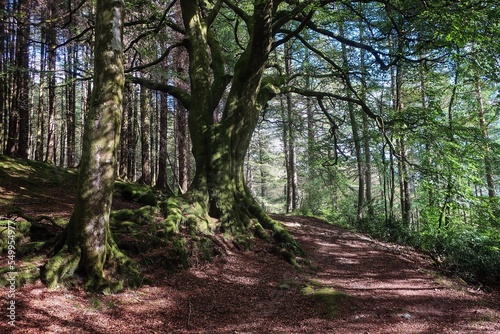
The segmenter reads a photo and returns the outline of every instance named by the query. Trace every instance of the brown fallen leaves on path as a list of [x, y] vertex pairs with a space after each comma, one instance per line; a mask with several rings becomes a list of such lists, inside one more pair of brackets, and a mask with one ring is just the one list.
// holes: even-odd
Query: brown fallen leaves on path
[[109, 334], [145, 333], [276, 334], [309, 333], [372, 334], [409, 333], [500, 333], [500, 300], [497, 293], [477, 291], [457, 281], [440, 276], [426, 257], [410, 249], [376, 241], [369, 238], [328, 224], [313, 218], [276, 216], [284, 223], [305, 249], [312, 266], [298, 269], [288, 264], [280, 257], [269, 252], [273, 250], [262, 241], [257, 241], [255, 250], [246, 252], [230, 249], [228, 255], [175, 274], [169, 274], [164, 269], [153, 266], [144, 269], [152, 284], [114, 295], [89, 294], [78, 288], [63, 288], [50, 292], [40, 283], [26, 285], [16, 290], [16, 327], [8, 326], [4, 294], [4, 319], [0, 324], [0, 333], [86, 333]]

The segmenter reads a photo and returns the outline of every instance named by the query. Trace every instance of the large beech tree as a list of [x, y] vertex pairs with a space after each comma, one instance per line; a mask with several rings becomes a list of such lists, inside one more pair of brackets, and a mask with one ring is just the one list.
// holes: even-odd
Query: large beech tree
[[[244, 178], [244, 160], [260, 114], [268, 101], [276, 95], [278, 89], [271, 80], [267, 80], [264, 75], [270, 54], [275, 46], [275, 33], [293, 16], [302, 12], [307, 5], [295, 6], [295, 12], [287, 13], [281, 21], [276, 19], [281, 1], [255, 1], [246, 3], [247, 11], [230, 2], [225, 3], [225, 10], [233, 12], [246, 28], [246, 41], [234, 64], [229, 64], [223, 50], [222, 43], [214, 28], [214, 21], [221, 11], [223, 1], [213, 5], [206, 1], [185, 1], [180, 1], [183, 26], [176, 29], [184, 34], [183, 46], [187, 49], [189, 57], [190, 92], [177, 87], [149, 81], [131, 75], [130, 80], [150, 88], [164, 91], [178, 98], [189, 112], [188, 122], [196, 168], [193, 180], [187, 192], [180, 197], [169, 200], [166, 217], [177, 226], [187, 221], [194, 222], [199, 231], [206, 233], [220, 231], [239, 236], [255, 231], [264, 236], [264, 228], [270, 229], [276, 240], [294, 251], [299, 250], [297, 245], [283, 228], [264, 212], [251, 195]], [[215, 115], [222, 106], [222, 115]]]
[[89, 111], [86, 117], [80, 173], [76, 204], [71, 218], [55, 248], [56, 253], [45, 266], [45, 278], [49, 287], [55, 287], [65, 277], [70, 276], [78, 269], [87, 279], [87, 287], [91, 289], [101, 289], [108, 281], [103, 273], [106, 264], [115, 261], [119, 267], [125, 268], [130, 260], [118, 250], [110, 232], [109, 221], [117, 162], [116, 155], [119, 142], [122, 108], [123, 89], [125, 80], [122, 57], [123, 51], [122, 41], [123, 29], [124, 2], [116, 0], [97, 0], [96, 9], [94, 82]]

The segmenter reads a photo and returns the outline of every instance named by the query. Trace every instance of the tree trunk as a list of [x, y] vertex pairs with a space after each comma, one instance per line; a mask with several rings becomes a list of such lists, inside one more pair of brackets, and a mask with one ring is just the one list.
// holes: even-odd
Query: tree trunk
[[[282, 108], [284, 109], [283, 122], [285, 160], [287, 177], [286, 198], [286, 212], [290, 213], [298, 208], [298, 177], [296, 167], [296, 156], [294, 123], [293, 110], [292, 93], [286, 93], [286, 105]], [[285, 72], [288, 76], [292, 76], [292, 63], [290, 45], [285, 42]]]
[[128, 146], [128, 142], [129, 134], [128, 132], [129, 116], [130, 118], [129, 111], [130, 98], [128, 93], [129, 91], [129, 85], [125, 85], [124, 90], [125, 94], [123, 98], [122, 116], [120, 134], [121, 132], [120, 141], [120, 150], [118, 166], [118, 175], [121, 179], [125, 180], [127, 179], [128, 155], [129, 151]]
[[[44, 152], [45, 123], [45, 93], [46, 85], [45, 74], [47, 58], [47, 51], [46, 45], [42, 43], [40, 46], [40, 76], [39, 97], [37, 113], [37, 123], [36, 130], [37, 128], [36, 141], [35, 156], [35, 160], [39, 161], [43, 161], [44, 156], [43, 152]], [[46, 28], [42, 27], [41, 30], [41, 40], [44, 41], [46, 40]], [[43, 11], [42, 20], [46, 19], [45, 15], [45, 11]]]
[[[374, 212], [372, 189], [372, 168], [370, 142], [370, 133], [369, 128], [368, 115], [363, 112], [362, 115], [362, 130], [363, 142], [364, 164], [364, 169], [365, 177], [364, 175], [365, 187], [365, 204], [368, 210], [368, 216], [373, 217], [375, 213]], [[361, 100], [365, 101], [367, 89], [366, 78], [367, 72], [365, 60], [365, 55], [366, 51], [364, 49], [360, 49], [360, 61], [361, 83], [361, 90], [360, 94]], [[360, 18], [359, 22], [360, 38], [360, 42], [364, 44], [364, 35], [362, 19]]]
[[486, 120], [486, 113], [485, 109], [479, 72], [479, 68], [474, 68], [474, 79], [475, 93], [478, 106], [477, 110], [479, 127], [481, 133], [483, 144], [482, 143], [484, 157], [483, 157], [485, 169], [485, 176], [487, 184], [488, 191], [488, 195], [491, 199], [496, 196], [494, 175], [492, 163], [491, 152], [489, 141], [488, 126]]
[[142, 174], [139, 180], [140, 183], [147, 185], [151, 185], [152, 180], [151, 175], [151, 170], [150, 165], [151, 165], [150, 142], [150, 106], [148, 93], [147, 88], [141, 87], [140, 92], [140, 109], [141, 115], [140, 119], [141, 123], [141, 156]]
[[[7, 25], [6, 26], [7, 14], [7, 0], [0, 0], [0, 72], [6, 74], [5, 57], [5, 46], [8, 42], [6, 31]], [[6, 119], [4, 115], [6, 110], [6, 85], [5, 75], [0, 75], [0, 152], [3, 152], [4, 146], [4, 128]]]
[[189, 168], [188, 140], [187, 115], [187, 110], [180, 103], [176, 103], [176, 123], [177, 127], [176, 136], [178, 176], [178, 185], [180, 193], [184, 193], [187, 191], [189, 183], [189, 176], [188, 172]]
[[131, 86], [129, 91], [127, 88], [127, 96], [131, 96], [131, 97], [127, 105], [128, 107], [128, 127], [128, 157], [127, 176], [128, 180], [132, 181], [136, 181], [136, 157], [137, 139], [138, 117], [137, 106], [135, 96], [135, 88]]
[[189, 217], [174, 210], [169, 211], [169, 217], [178, 223], [191, 219], [197, 222], [198, 229], [207, 232], [218, 230], [234, 235], [248, 235], [249, 231], [263, 232], [262, 226], [273, 230], [273, 237], [291, 249], [299, 250], [298, 245], [282, 226], [268, 217], [252, 197], [244, 179], [244, 162], [253, 132], [256, 127], [260, 112], [273, 93], [266, 84], [262, 84], [262, 75], [271, 50], [272, 32], [273, 1], [256, 1], [252, 18], [251, 37], [245, 50], [237, 61], [232, 81], [220, 122], [214, 122], [214, 113], [229, 81], [225, 73], [219, 45], [212, 34], [208, 31], [199, 1], [181, 0], [182, 15], [186, 31], [191, 91], [189, 102], [188, 124], [192, 142], [192, 150], [196, 165], [196, 170], [193, 181], [188, 190], [178, 201], [191, 203], [191, 213]]
[[158, 174], [155, 186], [159, 189], [168, 191], [167, 169], [168, 165], [168, 153], [167, 149], [168, 137], [168, 116], [167, 97], [167, 93], [161, 93], [160, 118], [159, 148], [158, 159]]
[[[347, 102], [347, 105], [350, 119], [355, 149], [355, 153], [357, 165], [358, 187], [357, 214], [356, 218], [358, 222], [361, 222], [363, 218], [363, 213], [365, 202], [365, 177], [362, 153], [361, 148], [361, 141], [359, 131], [359, 127], [354, 108], [354, 104], [351, 102]], [[343, 43], [342, 45], [342, 55], [343, 65], [346, 77], [346, 80], [350, 80], [349, 75], [349, 69], [347, 49]], [[348, 98], [352, 98], [352, 93], [348, 88], [346, 93]], [[340, 25], [340, 32], [341, 36], [344, 36], [344, 32], [343, 25]]]
[[48, 108], [48, 113], [47, 148], [45, 161], [51, 163], [55, 163], [56, 159], [55, 130], [56, 126], [55, 114], [56, 112], [56, 82], [55, 78], [56, 62], [56, 52], [57, 34], [54, 21], [56, 16], [55, 2], [51, 2], [49, 6], [50, 10], [50, 17], [52, 21], [49, 25], [48, 34]]
[[[409, 175], [407, 159], [406, 136], [403, 129], [401, 129], [397, 142], [399, 159], [398, 163], [400, 190], [400, 196], [402, 219], [405, 224], [411, 224], [411, 213], [412, 207]], [[403, 118], [403, 107], [404, 109], [402, 88], [403, 84], [403, 70], [401, 65], [396, 65], [395, 72], [393, 75], [393, 107], [396, 114]]]
[[118, 249], [110, 233], [109, 220], [116, 169], [116, 157], [119, 141], [124, 79], [122, 56], [123, 49], [122, 44], [124, 2], [111, 0], [97, 0], [94, 76], [94, 85], [89, 112], [86, 118], [77, 200], [72, 216], [56, 248], [57, 253], [45, 266], [45, 278], [49, 287], [54, 288], [67, 276], [71, 276], [76, 269], [80, 270], [87, 279], [87, 289], [101, 289], [106, 282], [104, 271], [105, 264], [115, 260], [120, 265], [126, 265], [128, 260]]
[[67, 99], [66, 103], [67, 107], [66, 124], [67, 131], [66, 140], [66, 149], [67, 167], [75, 167], [76, 153], [76, 70], [77, 52], [75, 46], [68, 46], [67, 65], [69, 69], [66, 88], [67, 90]]
[[29, 0], [21, 0], [19, 3], [19, 9], [20, 13], [23, 13], [23, 18], [18, 24], [17, 44], [18, 42], [17, 51], [18, 53], [16, 58], [17, 62], [16, 79], [18, 83], [16, 86], [18, 91], [16, 104], [18, 108], [19, 122], [19, 136], [17, 154], [22, 158], [28, 159], [29, 153], [30, 118], [30, 105], [29, 86], [30, 88], [29, 67], [30, 23], [29, 21], [31, 8]]

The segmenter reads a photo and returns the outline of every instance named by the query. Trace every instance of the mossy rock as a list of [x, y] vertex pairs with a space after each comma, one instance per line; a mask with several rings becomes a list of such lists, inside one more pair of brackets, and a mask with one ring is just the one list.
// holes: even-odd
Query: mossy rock
[[[125, 209], [113, 211], [110, 216], [112, 225], [113, 224], [116, 226], [126, 226], [121, 223], [126, 222], [131, 222], [140, 225], [144, 225], [155, 222], [154, 221], [155, 214], [158, 212], [158, 207], [146, 205], [138, 209]], [[128, 224], [131, 228], [131, 224]]]
[[7, 251], [8, 247], [9, 240], [15, 240], [16, 248], [29, 241], [29, 232], [31, 227], [31, 223], [23, 220], [13, 221], [15, 220], [0, 220], [0, 230], [1, 228], [0, 237], [0, 253], [4, 253]]
[[155, 195], [150, 187], [145, 186], [136, 184], [128, 183], [117, 183], [117, 188], [121, 190], [121, 194], [123, 198], [128, 201], [133, 201], [142, 204], [146, 205], [153, 206], [157, 205], [157, 200]]

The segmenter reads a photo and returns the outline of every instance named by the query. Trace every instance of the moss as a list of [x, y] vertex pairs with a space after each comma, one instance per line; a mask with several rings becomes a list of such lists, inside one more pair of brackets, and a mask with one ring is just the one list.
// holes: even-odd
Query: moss
[[61, 250], [50, 259], [42, 269], [41, 275], [44, 282], [49, 289], [54, 289], [60, 286], [60, 284], [65, 284], [71, 278], [78, 267], [81, 256], [81, 252], [79, 248], [76, 248], [71, 251], [69, 251], [67, 246], [64, 246]]
[[[6, 266], [0, 269], [0, 286], [6, 286], [10, 285], [9, 278], [15, 277], [15, 283], [17, 288], [29, 283], [33, 283], [40, 278], [40, 267], [43, 260], [43, 256], [35, 256], [37, 257], [26, 258], [19, 262], [14, 271], [8, 266]], [[12, 276], [11, 272], [15, 272], [15, 276]]]
[[29, 241], [29, 234], [32, 223], [22, 220], [0, 220], [0, 253], [5, 253], [7, 250], [9, 241], [11, 241], [12, 231], [14, 232], [14, 238], [17, 251], [26, 243]]
[[116, 188], [120, 191], [122, 196], [125, 200], [132, 201], [145, 205], [153, 206], [157, 205], [157, 200], [155, 195], [150, 187], [137, 184], [120, 182], [116, 184]]
[[176, 271], [179, 269], [187, 269], [189, 266], [189, 253], [186, 239], [182, 237], [174, 237], [169, 244], [168, 249], [166, 262], [165, 264], [167, 269], [171, 271]]
[[329, 319], [337, 318], [344, 303], [345, 304], [349, 297], [349, 295], [324, 285], [322, 283], [314, 281], [310, 281], [304, 286], [300, 290], [303, 295], [312, 297], [317, 302], [318, 306], [318, 311], [321, 312], [321, 315]]
[[272, 239], [268, 232], [263, 228], [261, 224], [257, 222], [255, 222], [254, 225], [254, 233], [257, 237], [267, 241], [270, 242], [271, 242]]
[[125, 209], [113, 211], [110, 216], [111, 224], [115, 224], [115, 226], [121, 226], [123, 222], [131, 222], [138, 225], [145, 225], [154, 222], [154, 218], [156, 213], [158, 213], [158, 208], [154, 206], [144, 206], [136, 210], [130, 209]]

